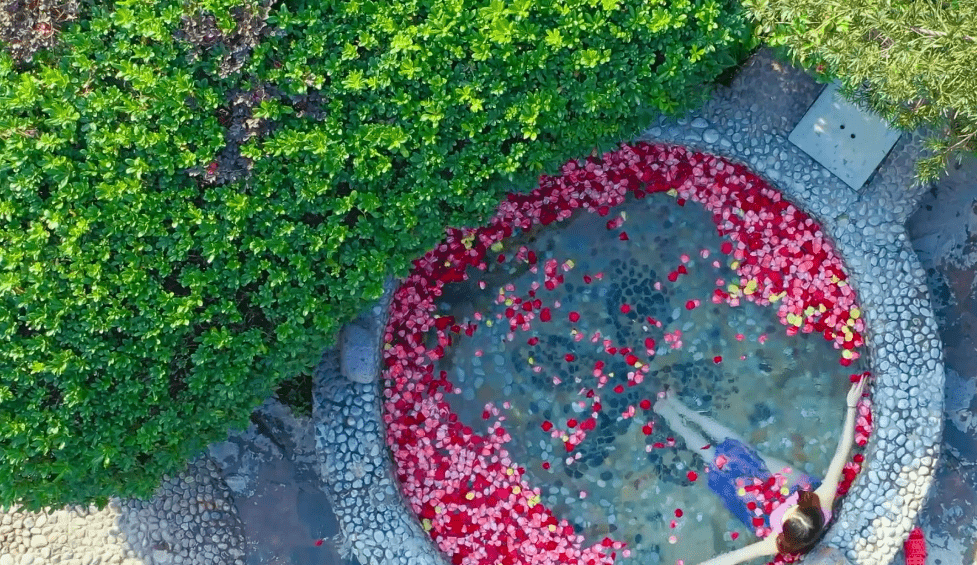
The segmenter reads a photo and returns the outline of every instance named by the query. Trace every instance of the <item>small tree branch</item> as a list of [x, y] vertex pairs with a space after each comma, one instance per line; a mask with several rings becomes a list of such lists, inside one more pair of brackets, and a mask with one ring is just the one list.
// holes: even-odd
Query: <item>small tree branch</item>
[[977, 132], [971, 132], [971, 133], [959, 136], [957, 140], [949, 147], [948, 152], [966, 149], [974, 139]]
[[[909, 26], [909, 29], [914, 32], [921, 35], [933, 37], [943, 37], [949, 34], [948, 33], [939, 31], [931, 30], [916, 26]], [[971, 36], [965, 35], [961, 37], [966, 41], [973, 42], [977, 42], [977, 39]]]

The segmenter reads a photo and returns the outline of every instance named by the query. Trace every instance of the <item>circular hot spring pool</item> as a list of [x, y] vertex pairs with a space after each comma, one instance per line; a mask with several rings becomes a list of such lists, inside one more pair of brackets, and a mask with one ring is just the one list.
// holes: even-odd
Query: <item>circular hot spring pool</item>
[[[821, 478], [839, 441], [849, 385], [869, 368], [861, 354], [864, 322], [840, 257], [815, 221], [742, 165], [680, 147], [639, 144], [588, 161], [567, 163], [560, 176], [543, 178], [533, 194], [509, 196], [486, 228], [449, 230], [443, 243], [419, 260], [394, 296], [384, 347], [383, 418], [400, 488], [423, 527], [453, 563], [693, 564], [756, 541], [770, 512], [790, 494], [782, 466], [769, 476], [740, 482], [738, 493], [751, 513], [749, 523], [729, 511], [708, 484], [709, 445], [691, 440], [686, 428], [658, 413], [656, 403], [667, 394], [707, 439], [725, 430], [790, 471]], [[861, 400], [855, 434], [855, 445], [864, 446], [872, 426], [869, 402]], [[845, 469], [839, 495], [846, 492], [864, 460], [857, 446]]]

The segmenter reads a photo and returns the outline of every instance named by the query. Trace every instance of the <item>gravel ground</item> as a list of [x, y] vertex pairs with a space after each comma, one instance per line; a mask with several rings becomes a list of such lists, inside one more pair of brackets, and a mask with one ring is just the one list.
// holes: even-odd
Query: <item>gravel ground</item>
[[231, 494], [216, 464], [206, 456], [191, 463], [186, 472], [175, 478], [167, 478], [150, 501], [112, 499], [105, 509], [74, 507], [56, 510], [50, 514], [14, 511], [0, 515], [0, 565], [205, 565], [244, 565], [244, 535]]
[[50, 514], [12, 511], [0, 517], [0, 545], [3, 549], [0, 559], [0, 565], [38, 565], [46, 563], [60, 563], [64, 565], [106, 564], [143, 565], [142, 561], [128, 545], [117, 525], [121, 510], [117, 501], [100, 511], [94, 507], [72, 507], [55, 511]]

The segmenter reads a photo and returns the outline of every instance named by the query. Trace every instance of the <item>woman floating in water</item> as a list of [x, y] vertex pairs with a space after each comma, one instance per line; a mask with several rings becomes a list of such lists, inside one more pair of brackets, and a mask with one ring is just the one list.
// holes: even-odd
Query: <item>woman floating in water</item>
[[[761, 556], [806, 553], [812, 549], [821, 536], [832, 515], [832, 509], [843, 468], [849, 457], [852, 445], [857, 403], [862, 395], [867, 379], [863, 378], [852, 386], [847, 397], [847, 414], [837, 449], [820, 486], [811, 477], [795, 471], [783, 461], [759, 453], [734, 432], [715, 421], [692, 410], [667, 394], [655, 404], [654, 411], [665, 419], [673, 430], [682, 436], [688, 447], [699, 450], [708, 463], [708, 485], [723, 501], [727, 509], [764, 539], [758, 542], [703, 562], [701, 565], [732, 565]], [[781, 493], [790, 495], [767, 516], [756, 502], [744, 500], [744, 481], [783, 481]], [[711, 441], [686, 425], [686, 420], [698, 426]]]

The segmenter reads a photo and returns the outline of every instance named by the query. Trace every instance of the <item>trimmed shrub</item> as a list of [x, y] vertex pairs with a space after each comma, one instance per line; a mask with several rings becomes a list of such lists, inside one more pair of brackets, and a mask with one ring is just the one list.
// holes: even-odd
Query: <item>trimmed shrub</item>
[[977, 153], [977, 73], [973, 71], [977, 50], [977, 2], [955, 0], [744, 0], [744, 4], [761, 23], [762, 34], [767, 42], [787, 52], [793, 60], [825, 79], [840, 78], [844, 86], [842, 92], [855, 102], [876, 112], [898, 127], [909, 130], [925, 126], [934, 134], [927, 143], [934, 156], [920, 161], [917, 172], [921, 180], [931, 180], [943, 172], [949, 160], [962, 152]]
[[250, 412], [284, 379], [310, 369], [342, 323], [380, 295], [385, 275], [406, 273], [409, 262], [438, 241], [446, 225], [472, 225], [487, 217], [504, 194], [569, 158], [584, 155], [601, 143], [628, 138], [659, 111], [680, 111], [703, 101], [709, 82], [754, 46], [750, 26], [731, 0], [511, 2], [403, 1], [286, 2], [275, 4], [221, 0], [120, 0], [109, 6], [91, 6], [61, 30], [58, 44], [26, 61], [0, 56], [0, 337], [0, 506], [20, 502], [28, 508], [106, 501], [109, 496], [148, 496], [166, 473], [170, 474], [232, 427], [245, 427]]

